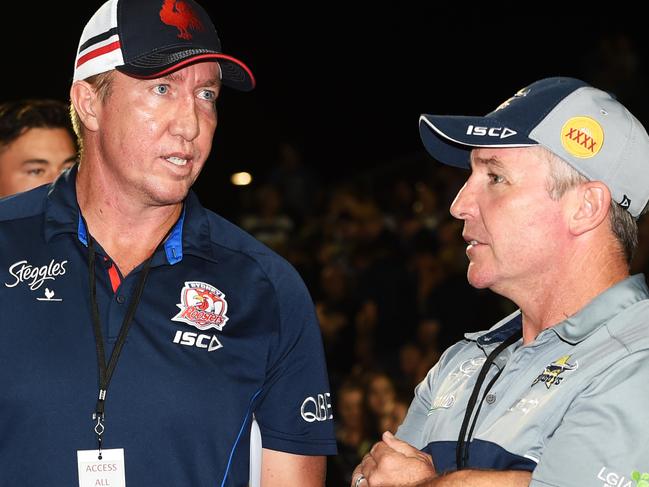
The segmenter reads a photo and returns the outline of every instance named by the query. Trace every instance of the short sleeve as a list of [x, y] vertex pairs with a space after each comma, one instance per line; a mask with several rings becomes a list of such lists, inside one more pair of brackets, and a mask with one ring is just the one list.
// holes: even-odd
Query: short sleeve
[[287, 263], [281, 261], [271, 266], [268, 276], [275, 290], [278, 314], [277, 327], [271, 340], [265, 382], [257, 401], [255, 415], [260, 427], [263, 448], [303, 455], [332, 455], [337, 453], [333, 427], [332, 399], [330, 393], [322, 341], [313, 303], [305, 286], [295, 270]]
[[440, 370], [443, 366], [451, 348], [446, 351], [437, 363], [429, 371], [424, 379], [415, 389], [414, 398], [410, 406], [404, 421], [398, 429], [396, 436], [400, 439], [419, 449], [425, 448], [426, 442], [423, 434], [424, 426], [428, 417], [429, 408], [433, 401], [433, 396], [439, 377]]
[[615, 486], [635, 485], [635, 477], [639, 478], [649, 470], [649, 351], [643, 350], [627, 356], [594, 380], [573, 402], [555, 431], [548, 439], [537, 467], [534, 471], [531, 486], [537, 487], [546, 486], [577, 487], [610, 485]]

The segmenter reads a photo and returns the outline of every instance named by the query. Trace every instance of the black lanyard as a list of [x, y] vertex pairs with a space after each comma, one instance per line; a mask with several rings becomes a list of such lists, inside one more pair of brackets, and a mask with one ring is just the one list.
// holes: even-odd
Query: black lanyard
[[88, 257], [89, 279], [91, 309], [96, 345], [99, 374], [99, 392], [96, 407], [92, 417], [95, 422], [94, 430], [97, 435], [99, 459], [102, 459], [102, 436], [105, 430], [104, 421], [104, 413], [106, 394], [129, 330], [131, 324], [142, 295], [152, 259], [155, 252], [145, 261], [140, 277], [131, 299], [108, 364], [106, 364], [104, 341], [101, 329], [101, 324], [96, 294], [95, 265], [95, 256], [94, 241], [86, 225], [88, 248]]
[[462, 469], [468, 466], [469, 452], [470, 443], [480, 410], [486, 396], [502, 372], [503, 368], [501, 368], [488, 384], [478, 405], [469, 433], [467, 438], [467, 431], [472, 414], [475, 408], [480, 390], [492, 363], [501, 352], [522, 337], [522, 330], [517, 330], [490, 353], [480, 371], [471, 395], [468, 402], [464, 418], [459, 435], [456, 450], [456, 461], [458, 470]]

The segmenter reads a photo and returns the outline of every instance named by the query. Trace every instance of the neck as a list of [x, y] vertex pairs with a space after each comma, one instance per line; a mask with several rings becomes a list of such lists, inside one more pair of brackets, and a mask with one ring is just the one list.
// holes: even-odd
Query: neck
[[623, 257], [608, 245], [603, 245], [586, 252], [574, 252], [566, 261], [553, 264], [553, 270], [534, 282], [518, 288], [528, 290], [524, 296], [509, 296], [521, 309], [523, 321], [523, 343], [528, 344], [535, 340], [539, 333], [544, 330], [558, 324], [579, 311], [597, 296], [617, 283], [629, 276], [628, 267]]
[[137, 201], [131, 194], [114, 189], [119, 185], [111, 184], [107, 180], [81, 164], [78, 171], [76, 188], [78, 204], [86, 222], [88, 231], [103, 248], [125, 276], [150, 256], [180, 216], [182, 209], [182, 202], [176, 204], [163, 206], [147, 204]]

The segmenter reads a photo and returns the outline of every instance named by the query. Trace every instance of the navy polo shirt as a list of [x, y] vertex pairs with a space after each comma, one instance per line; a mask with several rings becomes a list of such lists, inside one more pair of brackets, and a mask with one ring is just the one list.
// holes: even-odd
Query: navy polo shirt
[[[104, 449], [124, 448], [127, 486], [240, 486], [248, 484], [250, 427], [253, 413], [259, 424], [264, 448], [304, 455], [335, 454], [330, 395], [319, 329], [308, 292], [292, 266], [231, 223], [202, 207], [194, 193], [188, 194], [182, 215], [163, 246], [154, 254], [148, 279], [106, 397]], [[0, 486], [78, 485], [76, 451], [97, 448], [91, 417], [98, 395], [98, 368], [89, 301], [87, 232], [80, 217], [75, 188], [75, 167], [50, 185], [0, 201]], [[108, 361], [142, 267], [120, 279], [109, 257], [99, 246], [95, 263], [98, 301]]]

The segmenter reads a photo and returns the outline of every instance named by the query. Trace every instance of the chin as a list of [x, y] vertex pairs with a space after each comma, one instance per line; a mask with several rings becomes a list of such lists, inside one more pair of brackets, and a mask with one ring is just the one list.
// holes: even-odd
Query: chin
[[161, 206], [172, 205], [180, 203], [185, 199], [189, 191], [189, 188], [184, 186], [180, 187], [176, 187], [167, 189], [165, 188], [157, 188], [154, 190], [149, 192], [149, 197], [152, 201]]
[[490, 288], [493, 286], [494, 282], [493, 276], [489, 275], [488, 273], [482, 272], [478, 269], [476, 269], [474, 265], [470, 263], [467, 273], [467, 279], [470, 285], [475, 288], [480, 289]]

